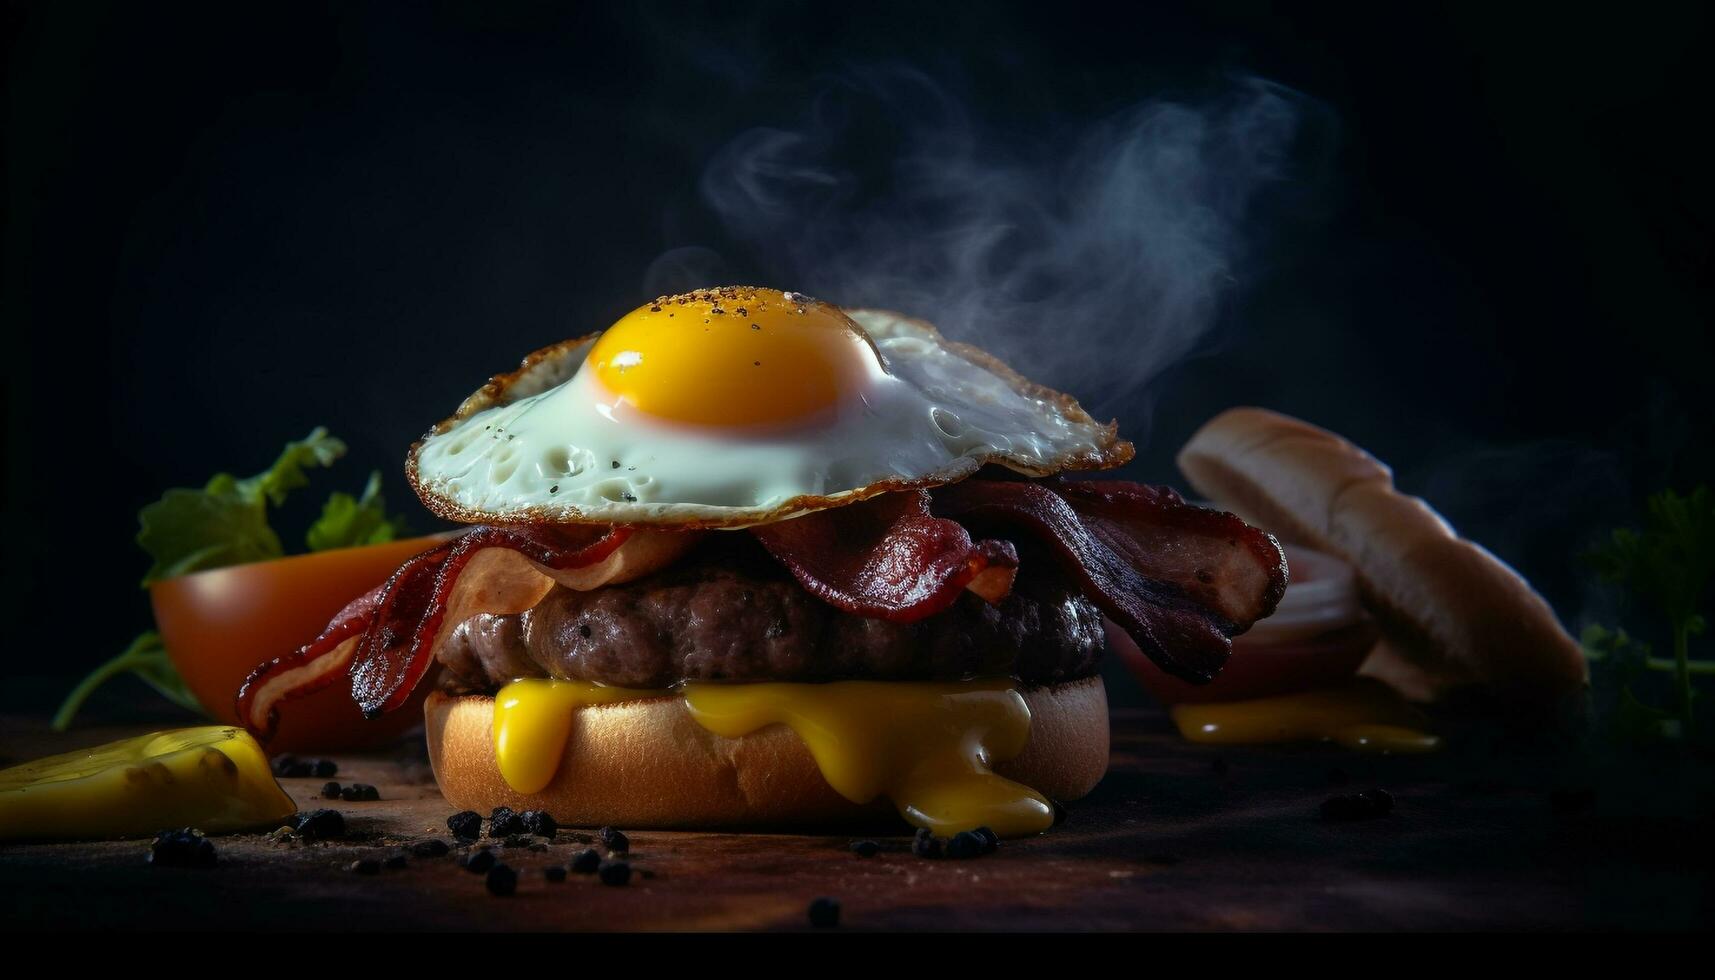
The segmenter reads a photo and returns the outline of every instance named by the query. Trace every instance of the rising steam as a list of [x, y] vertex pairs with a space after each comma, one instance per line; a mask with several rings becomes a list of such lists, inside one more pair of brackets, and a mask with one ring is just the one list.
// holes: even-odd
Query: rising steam
[[[945, 91], [918, 72], [869, 72], [821, 100], [801, 127], [753, 129], [735, 138], [714, 157], [700, 181], [704, 200], [782, 288], [799, 289], [848, 306], [877, 306], [925, 317], [953, 336], [989, 348], [1039, 380], [1073, 391], [1097, 411], [1128, 401], [1162, 370], [1197, 350], [1212, 330], [1245, 258], [1248, 222], [1260, 191], [1283, 178], [1305, 102], [1300, 95], [1257, 79], [1238, 80], [1222, 96], [1198, 105], [1156, 100], [1071, 131], [1009, 129], [980, 123]], [[669, 273], [718, 261], [709, 255], [677, 251], [662, 258]]]

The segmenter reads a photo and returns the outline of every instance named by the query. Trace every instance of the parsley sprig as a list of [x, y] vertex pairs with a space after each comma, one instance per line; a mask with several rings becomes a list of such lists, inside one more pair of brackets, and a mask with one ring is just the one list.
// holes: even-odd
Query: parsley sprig
[[[1615, 722], [1622, 734], [1635, 737], [1687, 737], [1692, 733], [1697, 692], [1692, 681], [1698, 675], [1715, 674], [1715, 662], [1691, 657], [1691, 639], [1705, 633], [1711, 584], [1715, 582], [1715, 495], [1704, 485], [1683, 496], [1669, 489], [1650, 497], [1643, 529], [1615, 529], [1608, 543], [1591, 554], [1588, 559], [1605, 580], [1618, 584], [1664, 619], [1672, 649], [1672, 657], [1656, 657], [1651, 646], [1624, 631], [1593, 624], [1582, 633], [1583, 646], [1592, 660], [1610, 660], [1620, 687]], [[1671, 674], [1673, 708], [1663, 708], [1650, 704], [1637, 692], [1652, 671]]]

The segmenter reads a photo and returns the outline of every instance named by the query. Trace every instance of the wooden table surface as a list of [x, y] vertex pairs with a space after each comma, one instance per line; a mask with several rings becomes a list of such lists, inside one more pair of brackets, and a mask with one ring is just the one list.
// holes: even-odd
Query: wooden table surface
[[[1212, 750], [1179, 741], [1157, 711], [1116, 711], [1112, 769], [1092, 796], [1070, 806], [1066, 823], [1036, 839], [1006, 842], [996, 854], [964, 861], [916, 859], [898, 827], [867, 860], [848, 851], [849, 836], [630, 831], [635, 877], [627, 887], [604, 886], [588, 875], [548, 883], [540, 869], [567, 861], [587, 841], [589, 828], [564, 829], [545, 852], [495, 846], [498, 857], [521, 871], [516, 895], [496, 898], [456, 858], [411, 858], [405, 868], [362, 877], [345, 869], [355, 858], [384, 857], [427, 837], [447, 838], [448, 807], [434, 786], [418, 738], [384, 754], [339, 757], [338, 781], [376, 784], [381, 802], [330, 804], [317, 798], [323, 778], [281, 781], [303, 809], [333, 806], [348, 818], [348, 839], [327, 843], [275, 842], [260, 834], [218, 837], [219, 867], [201, 871], [150, 867], [146, 841], [0, 845], [0, 916], [8, 928], [124, 928], [599, 930], [808, 930], [807, 905], [819, 895], [839, 899], [844, 930], [1290, 930], [1707, 928], [1711, 921], [1710, 766], [1706, 759], [1600, 766], [1581, 756], [1509, 753], [1503, 740], [1468, 738], [1437, 757], [1375, 757], [1321, 745]], [[0, 764], [138, 733], [137, 728], [104, 728], [53, 736], [38, 719], [0, 718]], [[1317, 810], [1329, 795], [1371, 787], [1387, 788], [1399, 801], [1391, 817], [1352, 823], [1326, 823]]]

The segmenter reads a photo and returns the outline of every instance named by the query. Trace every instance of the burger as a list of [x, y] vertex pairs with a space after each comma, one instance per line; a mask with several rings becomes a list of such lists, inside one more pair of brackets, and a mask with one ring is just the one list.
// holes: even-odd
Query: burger
[[409, 449], [405, 472], [428, 509], [469, 529], [406, 562], [385, 583], [349, 604], [311, 644], [256, 668], [238, 694], [239, 717], [263, 740], [301, 696], [341, 683], [371, 718], [406, 707], [422, 684], [429, 757], [443, 795], [458, 808], [545, 809], [563, 822], [659, 827], [823, 827], [898, 818], [942, 836], [986, 826], [1003, 837], [1044, 831], [1058, 803], [1083, 797], [1108, 765], [1108, 708], [1099, 670], [1108, 628], [1122, 633], [1166, 673], [1204, 683], [1224, 666], [1234, 637], [1271, 612], [1286, 587], [1286, 564], [1275, 538], [1228, 514], [1187, 504], [1169, 488], [1068, 476], [1124, 465], [1135, 449], [1064, 394], [1033, 383], [982, 349], [946, 340], [928, 323], [880, 310], [845, 310], [798, 293], [732, 286], [655, 299], [599, 333], [536, 350], [513, 372], [493, 377]]

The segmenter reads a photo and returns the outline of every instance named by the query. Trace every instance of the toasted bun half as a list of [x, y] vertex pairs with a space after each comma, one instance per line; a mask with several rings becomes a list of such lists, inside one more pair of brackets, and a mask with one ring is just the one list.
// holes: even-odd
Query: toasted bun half
[[[431, 765], [444, 797], [456, 808], [487, 812], [496, 806], [546, 810], [567, 825], [663, 828], [784, 828], [876, 824], [899, 820], [885, 798], [861, 806], [844, 799], [828, 785], [801, 739], [786, 726], [775, 725], [736, 739], [716, 735], [696, 724], [680, 697], [662, 697], [578, 709], [558, 771], [544, 790], [527, 796], [511, 789], [498, 772], [492, 733], [494, 699], [489, 696], [450, 696], [435, 691], [424, 704]], [[1109, 747], [1108, 715], [1103, 681], [1097, 677], [1063, 684], [1020, 690], [1032, 712], [1031, 734], [1022, 755], [996, 766], [997, 772], [1057, 800], [1073, 800], [1088, 794], [1107, 770]]]
[[1423, 500], [1398, 493], [1389, 468], [1344, 438], [1299, 420], [1258, 408], [1236, 408], [1220, 414], [1201, 428], [1178, 454], [1178, 465], [1197, 491], [1279, 537], [1339, 556], [1355, 567], [1362, 599], [1387, 636], [1365, 670], [1419, 697], [1440, 697], [1456, 690], [1472, 690], [1515, 704], [1561, 707], [1584, 690], [1586, 661], [1547, 603], [1511, 568], [1477, 544], [1463, 538]]

